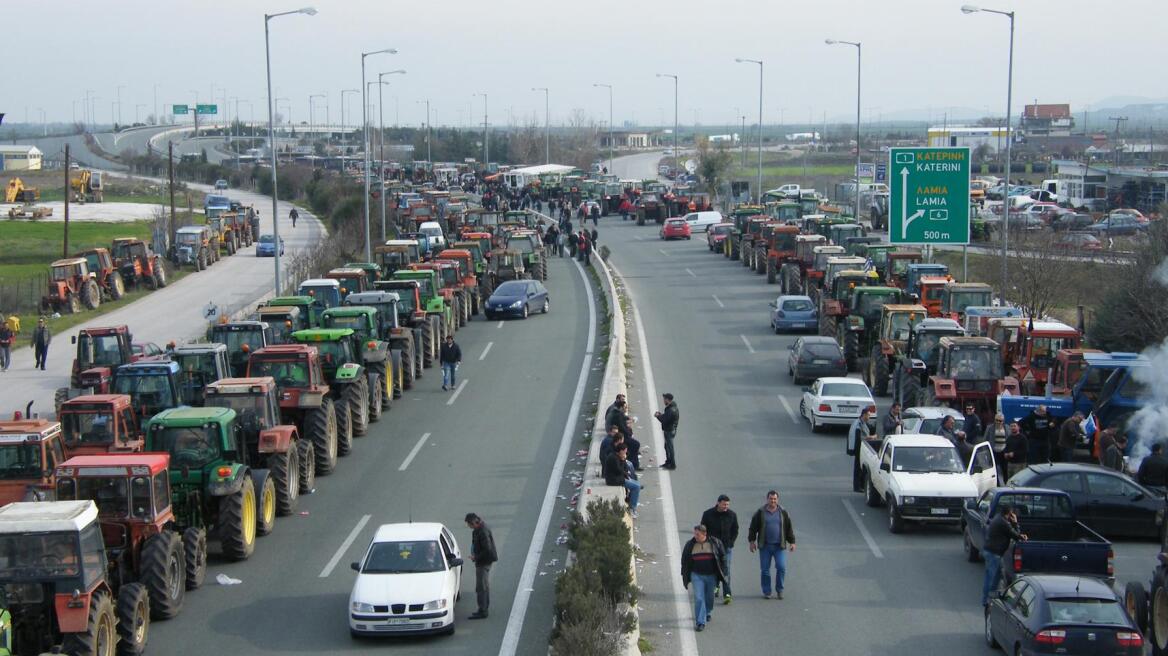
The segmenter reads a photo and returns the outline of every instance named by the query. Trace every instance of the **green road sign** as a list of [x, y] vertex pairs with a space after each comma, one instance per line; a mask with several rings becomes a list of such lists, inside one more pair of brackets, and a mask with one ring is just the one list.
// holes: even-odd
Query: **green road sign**
[[969, 244], [970, 235], [970, 148], [891, 148], [888, 174], [890, 187], [889, 210], [889, 239], [891, 243], [916, 244]]
[[174, 115], [185, 115], [189, 113], [189, 107], [186, 105], [173, 105], [173, 111], [172, 109]]
[[217, 105], [211, 104], [200, 104], [196, 106], [196, 114], [203, 115], [212, 115], [217, 114]]

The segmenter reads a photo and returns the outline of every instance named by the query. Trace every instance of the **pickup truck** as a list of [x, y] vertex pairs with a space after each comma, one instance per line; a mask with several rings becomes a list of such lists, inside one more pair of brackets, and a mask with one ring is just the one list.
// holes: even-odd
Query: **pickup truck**
[[1113, 550], [1110, 542], [1077, 520], [1070, 496], [1063, 491], [1040, 488], [1002, 487], [985, 492], [978, 501], [967, 503], [962, 515], [963, 542], [968, 561], [979, 561], [985, 542], [985, 529], [1001, 503], [1010, 503], [1017, 512], [1020, 528], [1029, 540], [1012, 543], [1003, 557], [1002, 576], [1008, 586], [1017, 575], [1025, 573], [1063, 574], [1091, 576], [1110, 580], [1113, 576]]
[[983, 491], [997, 486], [997, 475], [991, 445], [985, 442], [976, 445], [969, 462], [965, 463], [956, 447], [945, 437], [923, 434], [886, 435], [883, 439], [865, 440], [861, 447], [860, 459], [867, 506], [875, 507], [883, 503], [887, 505], [890, 533], [902, 533], [908, 521], [930, 523], [960, 523], [962, 509], [967, 503], [976, 500]]

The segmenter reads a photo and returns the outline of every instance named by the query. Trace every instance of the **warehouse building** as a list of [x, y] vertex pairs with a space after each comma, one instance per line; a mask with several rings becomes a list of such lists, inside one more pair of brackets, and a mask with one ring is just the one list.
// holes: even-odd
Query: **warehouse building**
[[0, 145], [0, 171], [42, 170], [43, 152], [34, 146], [14, 145]]

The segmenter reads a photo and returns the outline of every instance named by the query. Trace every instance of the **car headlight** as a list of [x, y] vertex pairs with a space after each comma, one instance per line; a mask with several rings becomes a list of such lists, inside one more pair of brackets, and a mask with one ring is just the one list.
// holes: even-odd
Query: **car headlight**
[[902, 503], [905, 504], [914, 504], [916, 501], [915, 497], [911, 496], [906, 496], [902, 498]]
[[443, 598], [443, 599], [434, 600], [426, 603], [423, 607], [423, 611], [429, 611], [438, 610], [446, 608], [447, 604], [447, 599]]
[[353, 612], [364, 613], [370, 613], [374, 612], [374, 606], [371, 604], [359, 602], [351, 602], [351, 609]]
[[520, 307], [524, 304], [524, 300], [518, 300], [511, 304], [511, 308], [516, 308]]

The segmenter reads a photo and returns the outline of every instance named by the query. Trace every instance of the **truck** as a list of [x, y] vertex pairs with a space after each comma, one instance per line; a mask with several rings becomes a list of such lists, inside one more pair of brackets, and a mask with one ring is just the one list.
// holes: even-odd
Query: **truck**
[[1012, 542], [1003, 556], [1001, 571], [1004, 585], [1008, 585], [1020, 574], [1034, 573], [1080, 575], [1105, 579], [1110, 583], [1114, 575], [1114, 551], [1111, 543], [1077, 519], [1070, 496], [1065, 491], [1039, 488], [1017, 487], [1000, 487], [984, 492], [978, 500], [968, 502], [963, 509], [961, 523], [964, 551], [969, 562], [979, 562], [984, 549], [987, 527], [1001, 504], [1006, 503], [1015, 509], [1019, 519], [1020, 530], [1027, 535], [1028, 540]]
[[890, 533], [903, 533], [908, 522], [958, 524], [962, 521], [962, 510], [968, 502], [974, 502], [982, 492], [997, 486], [997, 473], [991, 443], [975, 444], [971, 459], [966, 463], [953, 443], [941, 436], [922, 434], [887, 435], [882, 439], [862, 440], [859, 457], [866, 505], [874, 508], [884, 504], [888, 512], [888, 525]]

